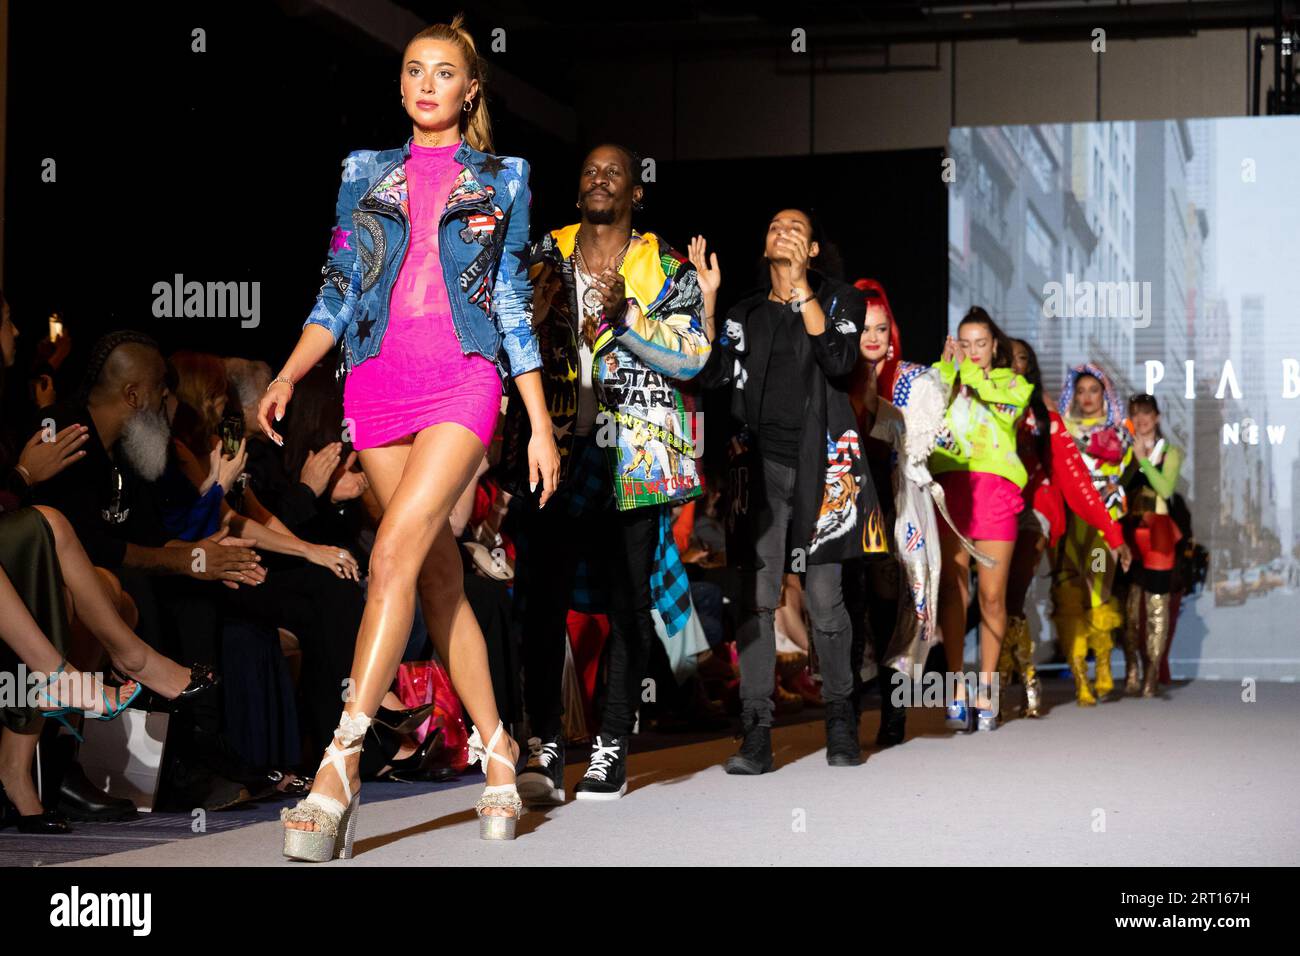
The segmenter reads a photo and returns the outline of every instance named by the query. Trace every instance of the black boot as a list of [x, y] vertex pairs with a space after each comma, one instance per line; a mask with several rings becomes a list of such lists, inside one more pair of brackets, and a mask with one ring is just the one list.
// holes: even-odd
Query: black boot
[[893, 703], [894, 687], [892, 677], [897, 672], [890, 668], [885, 667], [881, 669], [879, 680], [880, 696], [880, 724], [876, 740], [877, 746], [884, 748], [901, 744], [905, 738], [905, 727], [906, 709]]
[[827, 764], [831, 766], [858, 766], [861, 762], [861, 749], [859, 741], [857, 713], [851, 701], [826, 701]]
[[751, 710], [747, 710], [742, 714], [743, 742], [738, 752], [726, 760], [723, 767], [726, 773], [736, 775], [759, 775], [773, 770], [774, 760], [772, 751], [770, 727], [760, 723], [757, 714]]
[[73, 762], [66, 770], [57, 797], [57, 810], [70, 820], [89, 822], [134, 820], [138, 815], [135, 805], [128, 799], [113, 797], [93, 784], [77, 762]]

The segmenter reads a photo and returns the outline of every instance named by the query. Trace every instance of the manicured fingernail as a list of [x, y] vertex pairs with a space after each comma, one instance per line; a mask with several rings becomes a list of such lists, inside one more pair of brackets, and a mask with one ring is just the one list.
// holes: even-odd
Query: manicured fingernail
[[537, 481], [530, 482], [530, 492], [535, 492], [537, 485]]

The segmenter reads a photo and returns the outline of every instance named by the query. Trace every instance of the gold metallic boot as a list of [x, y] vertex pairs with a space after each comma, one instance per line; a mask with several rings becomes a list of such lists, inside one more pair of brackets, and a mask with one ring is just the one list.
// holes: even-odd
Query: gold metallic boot
[[1007, 637], [1004, 641], [1004, 650], [1010, 645], [1016, 668], [1019, 672], [1025, 688], [1026, 701], [1024, 715], [1029, 718], [1040, 717], [1041, 687], [1033, 660], [1033, 643], [1027, 619], [1018, 616], [1009, 618]]
[[1130, 584], [1126, 602], [1125, 623], [1123, 633], [1123, 648], [1125, 664], [1125, 678], [1124, 691], [1127, 696], [1136, 696], [1142, 687], [1138, 668], [1141, 657], [1139, 645], [1143, 591], [1137, 584]]
[[1086, 657], [1087, 649], [1087, 639], [1086, 634], [1077, 634], [1072, 642], [1069, 664], [1076, 683], [1076, 698], [1078, 706], [1094, 706], [1097, 702], [1088, 681]]
[[1015, 666], [1013, 650], [1014, 618], [1009, 618], [1007, 631], [1001, 644], [998, 661], [999, 695], [999, 705], [1000, 717], [1005, 720], [1007, 692], [1010, 688]]
[[1113, 649], [1113, 641], [1110, 630], [1093, 627], [1090, 632], [1088, 642], [1089, 646], [1094, 652], [1096, 669], [1095, 690], [1098, 701], [1107, 700], [1115, 688], [1111, 668], [1111, 657]]
[[1146, 633], [1147, 666], [1144, 674], [1142, 697], [1154, 697], [1158, 695], [1159, 664], [1169, 638], [1171, 598], [1169, 594], [1147, 593], [1146, 598], [1147, 624]]

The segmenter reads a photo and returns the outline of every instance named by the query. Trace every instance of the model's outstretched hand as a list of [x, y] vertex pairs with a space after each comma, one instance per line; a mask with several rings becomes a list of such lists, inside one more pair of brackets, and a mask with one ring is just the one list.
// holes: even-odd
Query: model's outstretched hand
[[528, 445], [528, 454], [530, 489], [535, 491], [540, 480], [542, 491], [539, 501], [539, 507], [543, 507], [557, 489], [559, 475], [559, 456], [554, 437], [549, 428], [545, 430], [534, 430]]
[[258, 408], [258, 422], [264, 433], [278, 445], [283, 446], [283, 439], [273, 428], [271, 422], [271, 415], [277, 423], [283, 418], [284, 412], [292, 395], [292, 386], [282, 380], [277, 380], [272, 382], [270, 386], [260, 401]]

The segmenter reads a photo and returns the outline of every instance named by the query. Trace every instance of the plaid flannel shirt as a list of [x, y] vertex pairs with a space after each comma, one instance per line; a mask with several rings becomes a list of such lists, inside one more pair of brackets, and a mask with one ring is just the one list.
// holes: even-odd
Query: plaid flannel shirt
[[[678, 634], [687, 626], [692, 610], [689, 579], [672, 535], [672, 519], [669, 507], [660, 507], [655, 563], [650, 579], [652, 601], [659, 612], [669, 636]], [[590, 441], [572, 463], [567, 494], [569, 514], [576, 517], [592, 510], [602, 510], [609, 505], [612, 490], [609, 484], [607, 466], [601, 449]], [[572, 600], [572, 609], [587, 613], [604, 613], [608, 606], [608, 591], [603, 576], [591, 569], [587, 560], [579, 559], [575, 575]]]

